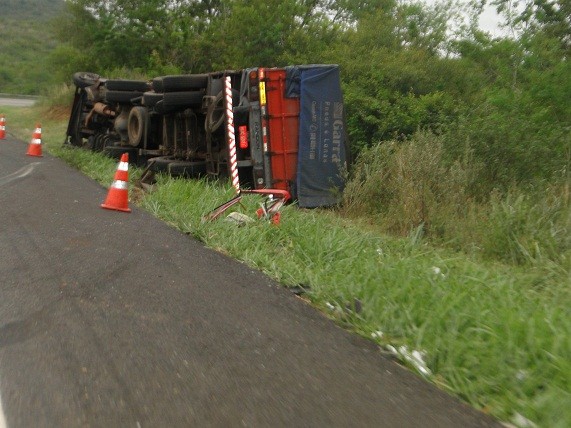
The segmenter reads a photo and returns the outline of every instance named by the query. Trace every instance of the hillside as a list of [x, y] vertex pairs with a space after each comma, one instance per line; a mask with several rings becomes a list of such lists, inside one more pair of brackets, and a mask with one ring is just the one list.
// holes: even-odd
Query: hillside
[[60, 13], [64, 4], [64, 0], [0, 0], [0, 14], [1, 18], [0, 33], [0, 51], [5, 60], [0, 63], [0, 93], [38, 94], [50, 75], [50, 71], [46, 66], [46, 60], [51, 50], [55, 47], [57, 42], [51, 35], [49, 28], [50, 20]]
[[0, 8], [2, 19], [21, 21], [22, 20], [37, 20], [44, 21], [57, 15], [62, 9], [64, 4], [64, 0], [0, 0]]

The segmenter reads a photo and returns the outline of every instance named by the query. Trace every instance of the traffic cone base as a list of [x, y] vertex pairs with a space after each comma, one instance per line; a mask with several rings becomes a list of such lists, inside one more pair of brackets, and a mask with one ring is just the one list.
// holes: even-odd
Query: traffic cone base
[[26, 155], [30, 156], [43, 157], [41, 145], [40, 144], [36, 144], [30, 143], [27, 150]]
[[108, 205], [106, 199], [106, 203], [101, 204], [101, 207], [109, 210], [113, 210], [125, 212], [131, 212], [131, 209], [127, 207], [126, 208], [119, 206], [115, 206], [118, 204], [124, 204], [121, 202], [117, 202], [117, 201], [113, 199]]
[[109, 191], [105, 201], [101, 206], [102, 208], [125, 212], [131, 212], [131, 210], [128, 206], [128, 154], [125, 152], [122, 156], [116, 172], [113, 183]]

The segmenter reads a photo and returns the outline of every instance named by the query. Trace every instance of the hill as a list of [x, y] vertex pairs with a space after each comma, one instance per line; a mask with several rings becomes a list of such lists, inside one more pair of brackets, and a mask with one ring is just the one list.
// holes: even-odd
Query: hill
[[0, 63], [0, 92], [5, 93], [32, 94], [38, 94], [49, 78], [50, 72], [45, 65], [46, 59], [57, 43], [49, 29], [49, 22], [63, 10], [65, 0], [0, 0], [0, 14], [1, 18], [0, 33], [0, 51], [5, 60]]
[[38, 20], [43, 21], [51, 19], [59, 13], [63, 8], [64, 4], [64, 0], [0, 0], [0, 8], [2, 19], [21, 21], [22, 20]]

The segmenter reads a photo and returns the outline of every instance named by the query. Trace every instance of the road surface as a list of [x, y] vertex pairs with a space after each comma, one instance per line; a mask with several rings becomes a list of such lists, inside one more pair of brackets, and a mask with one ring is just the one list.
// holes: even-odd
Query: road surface
[[17, 98], [0, 96], [0, 106], [26, 107], [29, 107], [35, 104], [36, 100], [37, 99], [31, 98]]
[[182, 427], [201, 426], [408, 427], [477, 427], [498, 426], [494, 420], [457, 401], [381, 354], [374, 344], [343, 330], [264, 275], [209, 249], [136, 208], [129, 214], [101, 209], [107, 190], [53, 157], [25, 157], [26, 144], [9, 138], [0, 142], [0, 398], [7, 427]]

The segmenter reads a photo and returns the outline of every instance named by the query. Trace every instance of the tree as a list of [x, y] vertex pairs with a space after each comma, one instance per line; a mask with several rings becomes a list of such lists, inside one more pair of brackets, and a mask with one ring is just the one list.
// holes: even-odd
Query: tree
[[71, 0], [66, 3], [66, 13], [57, 20], [56, 31], [58, 38], [91, 58], [91, 65], [100, 70], [107, 70], [115, 68], [146, 68], [153, 51], [159, 51], [162, 57], [169, 58], [168, 53], [177, 45], [177, 16], [168, 4], [160, 0]]

